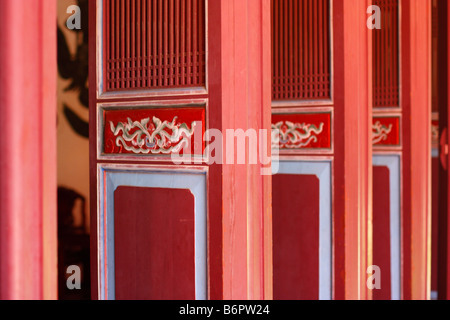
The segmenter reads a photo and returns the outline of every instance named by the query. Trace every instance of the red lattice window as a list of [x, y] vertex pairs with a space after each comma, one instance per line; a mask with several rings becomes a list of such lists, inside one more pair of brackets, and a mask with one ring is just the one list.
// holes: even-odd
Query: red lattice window
[[205, 0], [104, 0], [104, 23], [105, 91], [113, 91], [194, 87], [205, 87]]
[[272, 88], [272, 100], [321, 100], [330, 98], [330, 7], [329, 0], [272, 0]]
[[399, 107], [399, 4], [398, 0], [375, 0], [373, 3], [381, 8], [381, 29], [374, 29], [373, 38], [373, 85], [374, 107]]

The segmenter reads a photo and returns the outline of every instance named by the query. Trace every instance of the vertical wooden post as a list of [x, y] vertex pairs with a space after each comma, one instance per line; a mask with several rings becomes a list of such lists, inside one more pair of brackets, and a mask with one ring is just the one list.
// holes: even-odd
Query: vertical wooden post
[[410, 112], [411, 128], [409, 137], [411, 141], [411, 168], [404, 168], [410, 171], [411, 179], [411, 299], [430, 299], [431, 267], [431, 167], [431, 151], [431, 75], [431, 5], [430, 1], [410, 0], [410, 65], [404, 67], [411, 69], [411, 107]]
[[334, 299], [371, 299], [371, 294], [366, 285], [367, 277], [367, 269], [372, 263], [372, 239], [371, 231], [372, 209], [372, 145], [371, 134], [372, 112], [372, 88], [371, 31], [366, 26], [367, 16], [366, 11], [371, 2], [356, 0], [335, 0], [334, 5], [334, 44], [335, 66], [334, 70], [335, 78], [335, 121], [338, 127], [335, 134], [336, 156], [334, 168], [335, 181], [334, 214], [334, 244], [335, 276]]
[[[221, 129], [225, 137], [227, 129], [265, 129], [270, 132], [271, 123], [270, 14], [270, 0], [255, 1], [251, 0], [231, 0], [227, 1], [211, 0], [209, 4], [209, 63], [211, 117], [210, 126]], [[223, 291], [219, 297], [225, 299], [272, 299], [271, 177], [261, 175], [262, 166], [258, 160], [258, 164], [254, 165], [225, 164], [221, 166], [211, 166], [211, 172], [221, 184], [220, 206], [214, 209], [222, 210], [213, 214], [222, 216], [222, 257]], [[216, 274], [216, 270], [211, 270], [212, 276]], [[215, 197], [210, 191], [210, 197]]]
[[[439, 235], [439, 253], [440, 257], [439, 266], [439, 284], [438, 288], [440, 300], [450, 299], [450, 208], [448, 199], [450, 199], [450, 175], [448, 174], [449, 162], [449, 157], [447, 152], [446, 162], [447, 160], [447, 181], [445, 182], [447, 185], [447, 207], [445, 212], [440, 212], [441, 219], [439, 231], [443, 233]], [[447, 61], [448, 67], [447, 72], [447, 86], [450, 91], [450, 63], [448, 63], [450, 60], [450, 6], [447, 2], [447, 17], [446, 21], [447, 27], [447, 53], [448, 57]], [[450, 101], [450, 96], [447, 90], [447, 113], [448, 117], [447, 124], [450, 123]], [[450, 131], [447, 127], [447, 147], [450, 136]], [[441, 146], [441, 151], [442, 150], [446, 146]]]
[[[442, 58], [439, 62], [441, 67], [443, 61], [447, 60], [446, 63], [447, 70], [444, 72], [439, 68], [440, 76], [440, 98], [442, 102], [439, 107], [440, 123], [440, 150], [439, 203], [439, 228], [438, 232], [439, 236], [438, 245], [438, 300], [446, 300], [450, 299], [450, 214], [449, 197], [450, 193], [449, 166], [448, 145], [450, 134], [448, 127], [450, 116], [450, 98], [448, 89], [450, 89], [450, 66], [449, 62], [450, 54], [450, 24], [448, 19], [450, 18], [450, 5], [445, 2], [438, 2], [439, 8], [443, 11], [439, 17], [442, 23], [439, 30], [440, 34], [439, 42], [441, 51], [438, 53]], [[442, 38], [445, 38], [445, 43]]]
[[0, 20], [2, 24], [2, 34], [0, 41], [0, 125], [3, 130], [0, 140], [0, 299], [57, 299], [57, 259], [56, 164], [56, 79], [57, 75], [56, 60], [56, 2], [47, 0], [29, 1], [4, 0], [0, 2]]

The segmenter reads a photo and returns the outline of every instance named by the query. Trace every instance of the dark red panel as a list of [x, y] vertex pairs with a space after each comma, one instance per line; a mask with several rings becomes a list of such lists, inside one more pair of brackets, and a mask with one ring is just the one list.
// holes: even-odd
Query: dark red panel
[[439, 246], [438, 248], [439, 236], [438, 234], [439, 230], [439, 223], [438, 225], [439, 217], [439, 168], [440, 164], [439, 157], [435, 158], [432, 158], [432, 251], [431, 274], [431, 291], [438, 291], [438, 262]]
[[374, 0], [373, 3], [381, 8], [381, 29], [373, 29], [373, 85], [374, 107], [399, 107], [399, 5], [398, 0]]
[[152, 88], [152, 89], [194, 87], [204, 87], [206, 78], [205, 15], [205, 0], [133, 0], [123, 1], [104, 0], [104, 7], [104, 41], [105, 91], [119, 91]]
[[273, 294], [275, 300], [317, 300], [319, 296], [319, 183], [317, 176], [301, 175], [289, 175], [279, 174], [273, 176], [273, 280]]
[[[137, 154], [160, 155], [176, 152], [177, 148], [183, 146], [188, 142], [190, 136], [191, 148], [191, 154], [201, 153], [193, 148], [196, 140], [202, 141], [202, 147], [201, 151], [203, 153], [204, 145], [202, 137], [205, 130], [205, 110], [202, 108], [184, 108], [162, 109], [152, 108], [154, 109], [136, 109], [106, 110], [104, 113], [104, 154]], [[203, 134], [200, 138], [196, 137], [195, 133]], [[193, 122], [197, 122], [198, 127], [194, 128]], [[186, 141], [182, 140], [186, 137]]]
[[373, 117], [372, 137], [373, 145], [376, 146], [400, 146], [400, 117]]
[[330, 34], [329, 30], [330, 16], [329, 0], [272, 0], [272, 100], [314, 100], [330, 98]]
[[280, 149], [289, 150], [314, 149], [331, 149], [331, 113], [299, 113], [297, 114], [272, 114], [272, 129], [280, 129]]
[[373, 290], [373, 300], [391, 300], [391, 275], [390, 256], [391, 252], [390, 245], [390, 188], [389, 169], [386, 167], [373, 166], [373, 264], [380, 267], [381, 271], [381, 290]]
[[153, 300], [180, 299], [195, 300], [195, 277], [194, 198], [190, 190], [128, 187], [120, 187], [114, 192], [115, 256], [115, 277], [116, 299], [149, 299]]

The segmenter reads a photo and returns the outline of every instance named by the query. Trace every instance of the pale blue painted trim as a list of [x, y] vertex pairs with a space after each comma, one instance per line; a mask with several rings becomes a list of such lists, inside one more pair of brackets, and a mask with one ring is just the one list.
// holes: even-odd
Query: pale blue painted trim
[[439, 156], [439, 149], [437, 148], [432, 148], [432, 153], [431, 151], [432, 157], [433, 158], [438, 158]]
[[400, 157], [397, 155], [377, 155], [373, 157], [373, 166], [384, 166], [388, 167], [390, 176], [390, 228], [391, 268], [391, 296], [392, 300], [401, 300], [401, 236], [400, 195]]
[[320, 197], [319, 212], [319, 226], [320, 230], [319, 237], [319, 300], [332, 300], [332, 212], [331, 205], [332, 201], [331, 172], [331, 161], [310, 161], [295, 160], [291, 161], [281, 161], [274, 166], [279, 165], [278, 174], [316, 175], [319, 180], [319, 193]]
[[[206, 172], [195, 170], [188, 171], [166, 170], [156, 169], [151, 167], [145, 168], [134, 168], [130, 166], [117, 166], [111, 167], [103, 166], [99, 166], [99, 188], [100, 192], [99, 197], [100, 206], [99, 219], [99, 265], [101, 278], [100, 281], [100, 298], [105, 300], [105, 285], [104, 281], [105, 271], [107, 277], [108, 299], [115, 299], [114, 238], [114, 191], [120, 186], [125, 186], [157, 188], [189, 189], [194, 196], [195, 208], [195, 288], [197, 300], [207, 300], [207, 231]], [[105, 219], [106, 218], [107, 238], [107, 270], [104, 270], [104, 232], [103, 228]], [[106, 217], [103, 205], [105, 199], [107, 204]], [[103, 176], [106, 175], [106, 186], [103, 185]], [[103, 197], [106, 193], [106, 199]]]

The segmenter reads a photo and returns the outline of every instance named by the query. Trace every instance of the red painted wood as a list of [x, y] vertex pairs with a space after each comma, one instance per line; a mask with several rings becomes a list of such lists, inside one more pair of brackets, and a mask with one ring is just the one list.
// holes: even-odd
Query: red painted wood
[[[450, 198], [450, 176], [447, 170], [447, 177], [446, 181], [440, 184], [440, 195], [442, 195], [441, 211], [440, 226], [440, 248], [439, 255], [441, 260], [439, 263], [439, 299], [450, 299], [450, 207], [448, 199]], [[447, 31], [446, 36], [447, 40], [446, 47], [446, 52], [447, 58], [443, 57], [443, 58], [447, 63], [447, 72], [445, 76], [447, 77], [447, 88], [443, 88], [442, 92], [447, 103], [446, 104], [445, 112], [441, 112], [440, 115], [442, 122], [447, 128], [447, 134], [450, 134], [450, 130], [448, 130], [448, 126], [450, 122], [450, 99], [447, 91], [450, 89], [450, 72], [448, 63], [450, 56], [450, 23], [448, 23], [450, 16], [450, 6], [447, 2], [443, 8], [446, 9], [447, 15], [442, 21], [445, 21], [447, 25], [446, 27]], [[446, 141], [450, 141], [449, 136]], [[443, 173], [443, 169], [441, 169], [440, 173]], [[448, 162], [450, 158], [450, 157], [447, 157]], [[446, 168], [450, 168], [448, 164]], [[444, 5], [440, 3], [439, 5]]]
[[[403, 0], [400, 11], [401, 17], [401, 30], [402, 34], [401, 41], [401, 45], [402, 49], [401, 54], [401, 94], [402, 100], [401, 104], [403, 120], [402, 127], [402, 135], [404, 138], [402, 144], [402, 157], [401, 159], [403, 168], [410, 168], [412, 164], [411, 150], [411, 146], [413, 142], [409, 137], [412, 129], [411, 116], [411, 69], [408, 67], [411, 63], [411, 57], [409, 53], [412, 50], [410, 38], [410, 25], [411, 21], [410, 10], [411, 3]], [[411, 209], [412, 205], [411, 190], [411, 170], [403, 170], [401, 175], [402, 193], [402, 210], [401, 219], [402, 237], [401, 241], [402, 245], [402, 267], [401, 271], [402, 279], [401, 293], [403, 299], [407, 300], [411, 299], [411, 279], [412, 275], [411, 262]]]
[[[266, 36], [270, 33], [270, 1], [232, 0], [228, 1], [220, 1], [220, 6], [214, 8], [220, 11], [220, 20], [212, 20], [216, 23], [221, 20], [220, 40], [210, 44], [211, 49], [218, 43], [220, 50], [208, 58], [213, 64], [221, 63], [220, 79], [211, 72], [211, 84], [219, 82], [221, 89], [214, 92], [216, 103], [215, 108], [220, 108], [221, 130], [241, 128], [245, 131], [249, 128], [270, 130], [270, 38]], [[222, 183], [223, 251], [223, 299], [268, 299], [272, 298], [271, 237], [271, 185], [270, 176], [261, 176], [262, 163], [257, 165], [224, 165], [222, 173], [223, 177]], [[208, 1], [208, 6], [217, 1]]]
[[393, 117], [379, 116], [373, 116], [373, 127], [372, 129], [374, 146], [400, 146], [401, 139], [400, 138], [400, 117], [398, 116]]
[[[105, 91], [111, 91], [191, 87], [204, 87], [206, 75], [205, 20], [205, 0], [173, 0], [169, 1], [157, 0], [150, 0], [114, 1], [108, 0], [104, 1], [105, 19], [104, 32], [106, 36], [105, 45]], [[138, 23], [147, 19], [148, 23]]]
[[175, 300], [195, 300], [195, 271], [194, 198], [190, 190], [149, 188], [119, 187], [114, 194], [115, 254], [115, 277], [116, 299], [122, 300], [126, 299]]
[[411, 263], [413, 272], [411, 282], [411, 299], [429, 299], [431, 252], [429, 252], [431, 245], [431, 141], [430, 137], [431, 127], [431, 99], [430, 80], [431, 61], [430, 50], [418, 50], [414, 48], [431, 48], [431, 3], [418, 0], [410, 0], [410, 44], [412, 49], [409, 53], [411, 60], [411, 130], [410, 134], [411, 144], [411, 198], [412, 202], [411, 209]]
[[431, 277], [431, 291], [438, 292], [438, 287], [439, 279], [438, 275], [439, 253], [439, 201], [439, 169], [440, 163], [439, 158], [433, 158], [432, 161], [432, 226], [432, 244]]
[[[210, 284], [209, 293], [210, 299], [215, 300], [220, 300], [224, 298], [223, 285], [223, 243], [222, 232], [223, 228], [222, 207], [223, 182], [222, 169], [222, 165], [214, 164], [209, 167], [209, 176], [207, 193], [208, 199], [209, 222], [208, 243], [209, 273]], [[222, 105], [221, 101], [222, 97], [222, 86], [221, 82], [222, 74], [222, 67], [220, 62], [222, 58], [222, 51], [221, 47], [222, 39], [222, 18], [221, 7], [222, 3], [219, 1], [208, 1], [208, 32], [209, 50], [208, 54], [209, 92], [209, 99], [211, 107], [211, 111], [208, 115], [208, 122], [211, 128], [217, 128], [222, 131]]]
[[273, 297], [277, 300], [317, 300], [319, 296], [319, 205], [320, 201], [319, 192], [319, 181], [316, 176], [279, 174], [273, 176], [273, 282]]
[[[275, 125], [281, 132], [280, 148], [288, 150], [311, 149], [331, 149], [331, 113], [292, 113], [288, 114], [272, 114], [272, 125]], [[297, 143], [293, 143], [289, 138], [294, 138], [294, 134], [293, 130], [305, 136], [302, 140]], [[286, 136], [287, 140], [283, 142], [283, 136]], [[297, 127], [292, 128], [289, 122]], [[308, 132], [312, 128], [316, 129], [314, 131]], [[281, 122], [281, 126], [276, 126]]]
[[308, 100], [329, 99], [331, 95], [331, 87], [330, 62], [327, 58], [330, 48], [328, 23], [329, 18], [330, 2], [326, 0], [292, 0], [288, 1], [280, 0], [272, 0], [272, 32], [274, 38], [271, 51], [275, 53], [272, 57], [272, 100]]
[[[245, 130], [249, 128], [270, 130], [271, 125], [270, 108], [271, 85], [270, 68], [270, 38], [266, 37], [270, 30], [270, 1], [231, 1], [209, 0], [207, 8], [204, 1], [190, 1], [190, 11], [186, 1], [174, 1], [175, 24], [173, 37], [176, 62], [180, 76], [174, 79], [176, 86], [187, 86], [188, 69], [187, 60], [196, 58], [187, 53], [188, 44], [187, 29], [188, 13], [193, 12], [196, 2], [198, 22], [197, 51], [202, 47], [208, 50], [208, 94], [195, 96], [209, 99], [206, 116], [209, 127], [223, 130], [240, 128]], [[237, 298], [271, 299], [272, 294], [271, 176], [261, 176], [261, 164], [250, 166], [224, 166], [215, 164], [208, 167], [208, 291], [210, 299]], [[141, 29], [137, 28], [136, 35], [142, 39], [141, 50], [144, 57], [138, 71], [142, 78], [132, 79], [143, 88], [156, 88], [164, 79], [162, 71], [165, 67], [159, 65], [158, 56], [164, 53], [164, 24], [157, 18], [164, 16], [164, 1], [141, 1], [142, 21], [148, 21]], [[99, 162], [96, 158], [97, 141], [92, 140], [90, 147], [92, 213], [97, 211], [96, 169]], [[92, 265], [93, 297], [98, 298], [96, 215], [92, 215]], [[111, 28], [110, 33], [116, 33], [115, 47], [111, 46], [111, 55], [122, 56], [122, 42], [127, 37], [120, 37], [121, 13], [115, 11], [110, 20], [115, 19], [116, 29]], [[96, 64], [96, 28], [90, 27], [90, 82], [97, 83]], [[136, 97], [115, 99], [108, 102], [163, 100], [167, 103], [176, 101], [183, 97], [170, 95], [163, 89], [157, 97]], [[110, 65], [114, 91], [124, 90], [121, 60]], [[98, 100], [95, 86], [90, 86], [90, 118], [97, 119], [96, 106], [102, 100]], [[90, 25], [95, 26], [96, 2], [90, 2]], [[201, 18], [200, 11], [208, 9], [208, 29]], [[206, 84], [206, 72], [198, 71], [198, 80], [192, 80]], [[98, 140], [96, 125], [91, 125], [90, 134]], [[208, 33], [208, 49], [201, 34]], [[123, 161], [101, 161], [116, 164], [131, 163]], [[168, 20], [171, 14], [171, 0], [168, 4]], [[194, 33], [193, 18], [192, 14], [190, 28]], [[191, 35], [191, 49], [195, 48], [192, 42], [195, 37]], [[270, 138], [267, 142], [267, 149], [270, 150]], [[159, 164], [171, 164], [167, 162], [151, 162]], [[170, 52], [171, 35], [168, 39]], [[139, 46], [135, 43], [137, 56]], [[172, 32], [169, 24], [168, 33]], [[202, 61], [201, 55], [197, 60]]]
[[399, 107], [399, 43], [398, 39], [399, 31], [399, 0], [375, 0], [372, 4], [381, 7], [381, 14], [382, 22], [381, 29], [374, 29], [373, 44], [374, 51], [373, 68], [373, 95], [375, 108], [384, 107]]
[[57, 299], [57, 251], [56, 166], [56, 79], [57, 75], [56, 38], [56, 1], [45, 1], [41, 0], [29, 2], [6, 0], [0, 2], [0, 19], [2, 23], [2, 34], [0, 41], [0, 123], [5, 132], [0, 138], [0, 299]]
[[385, 167], [374, 166], [373, 169], [373, 251], [373, 264], [381, 268], [381, 289], [377, 289], [373, 290], [373, 300], [391, 300], [391, 263], [390, 255], [391, 251], [390, 244], [390, 189], [389, 168]]
[[[139, 123], [145, 119], [149, 119], [146, 129], [150, 135], [156, 130], [158, 126], [154, 121], [154, 116], [162, 122], [166, 121], [170, 124], [175, 120], [174, 124], [180, 129], [186, 125], [189, 131], [193, 129], [193, 123], [196, 122], [199, 128], [197, 132], [202, 135], [200, 139], [202, 142], [206, 126], [205, 119], [205, 109], [201, 108], [187, 108], [165, 109], [154, 108], [152, 109], [136, 109], [108, 110], [104, 112], [104, 154], [133, 154], [133, 151], [126, 150], [121, 142], [118, 147], [115, 139], [123, 135], [123, 130], [115, 136], [115, 130], [120, 123], [127, 125], [130, 118], [132, 123], [136, 121]], [[204, 142], [201, 150], [195, 150], [194, 143], [196, 140], [196, 132], [191, 136], [191, 154], [194, 155], [196, 151], [204, 151]], [[146, 136], [140, 128], [136, 126], [127, 132], [131, 135], [141, 131], [140, 138], [145, 139]], [[157, 145], [150, 147], [145, 144], [142, 149], [149, 150], [156, 150], [160, 148]], [[166, 149], [173, 145], [177, 145], [186, 135], [180, 137], [176, 144], [167, 141]], [[163, 130], [170, 135], [174, 134], [173, 130], [167, 128]], [[133, 146], [132, 142], [128, 142], [127, 146]], [[114, 127], [114, 131], [111, 129], [111, 122]], [[157, 139], [163, 139], [158, 134]], [[137, 142], [137, 138], [133, 140]], [[136, 144], [134, 147], [138, 148]]]
[[366, 286], [367, 276], [366, 271], [371, 262], [371, 253], [370, 222], [372, 218], [372, 140], [371, 132], [372, 122], [372, 101], [371, 97], [372, 79], [372, 73], [371, 32], [366, 28], [360, 28], [366, 25], [368, 1], [337, 0], [333, 1], [333, 17], [334, 93], [334, 99], [335, 109], [334, 113], [335, 131], [334, 135], [335, 151], [333, 166], [333, 185], [334, 189], [333, 204], [333, 245], [334, 277], [333, 298], [338, 299], [371, 299], [371, 294]]

